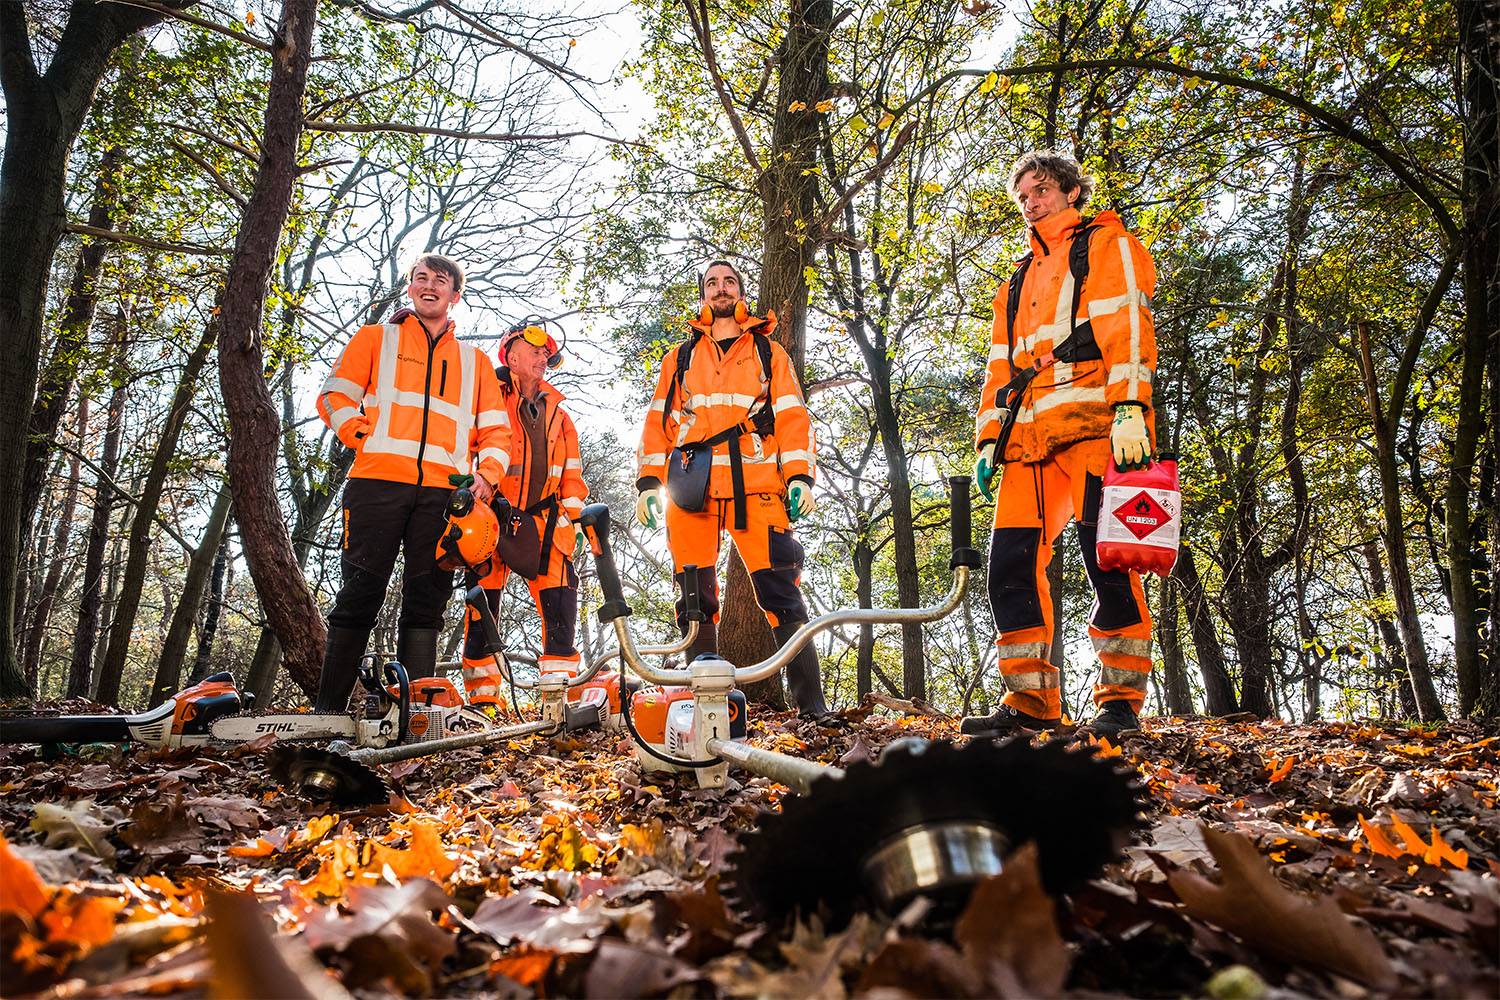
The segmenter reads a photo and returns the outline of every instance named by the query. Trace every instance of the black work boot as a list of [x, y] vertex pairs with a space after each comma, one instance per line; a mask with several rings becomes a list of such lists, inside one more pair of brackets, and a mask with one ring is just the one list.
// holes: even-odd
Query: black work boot
[[[820, 664], [815, 650], [809, 641], [785, 668], [788, 691], [800, 718], [822, 718], [831, 714], [826, 704], [822, 687]], [[784, 647], [796, 631], [805, 623], [798, 622], [784, 622], [774, 627], [773, 631], [778, 647]]]
[[1018, 710], [1002, 702], [989, 716], [964, 717], [959, 728], [963, 734], [975, 737], [990, 738], [1000, 738], [1020, 732], [1056, 731], [1060, 724], [1060, 719], [1043, 719]]
[[318, 692], [314, 712], [318, 714], [340, 714], [345, 712], [357, 679], [359, 664], [367, 648], [370, 630], [334, 626], [328, 629]]
[[431, 628], [403, 628], [398, 631], [397, 659], [405, 669], [409, 679], [413, 680], [433, 677], [436, 673], [438, 630]]
[[1139, 717], [1126, 700], [1113, 700], [1103, 703], [1095, 717], [1082, 729], [1098, 737], [1104, 737], [1114, 740], [1123, 732], [1138, 729], [1140, 724]]
[[699, 630], [693, 642], [688, 648], [686, 655], [686, 663], [691, 664], [698, 656], [708, 654], [717, 655], [716, 623], [711, 620], [705, 620], [699, 623]]

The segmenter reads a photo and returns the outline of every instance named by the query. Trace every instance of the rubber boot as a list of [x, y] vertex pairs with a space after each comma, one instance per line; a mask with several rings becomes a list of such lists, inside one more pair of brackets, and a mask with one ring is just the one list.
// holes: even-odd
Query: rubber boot
[[691, 664], [698, 656], [706, 654], [717, 654], [716, 623], [711, 620], [706, 620], [699, 623], [699, 630], [695, 639], [686, 652], [686, 663]]
[[341, 627], [329, 627], [327, 635], [318, 693], [314, 709], [316, 714], [341, 714], [345, 712], [357, 679], [360, 661], [366, 650], [371, 630]]
[[[788, 690], [799, 715], [804, 718], [821, 718], [831, 714], [825, 702], [822, 686], [820, 667], [815, 649], [809, 641], [785, 668]], [[804, 622], [784, 622], [774, 627], [773, 631], [778, 647], [783, 647]]]
[[436, 673], [437, 649], [439, 630], [430, 628], [404, 628], [399, 630], [397, 646], [397, 659], [405, 669], [409, 679], [414, 680], [433, 677]]

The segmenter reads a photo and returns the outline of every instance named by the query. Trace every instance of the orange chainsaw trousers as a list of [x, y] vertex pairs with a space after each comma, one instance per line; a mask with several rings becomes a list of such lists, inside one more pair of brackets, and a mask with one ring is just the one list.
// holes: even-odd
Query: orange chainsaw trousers
[[806, 557], [791, 528], [782, 495], [769, 493], [751, 493], [746, 496], [746, 528], [735, 529], [734, 498], [707, 498], [703, 512], [682, 511], [666, 494], [665, 524], [679, 593], [676, 609], [679, 628], [686, 630], [685, 605], [680, 593], [684, 565], [697, 565], [700, 569], [700, 608], [709, 620], [718, 623], [720, 607], [716, 569], [723, 532], [727, 531], [750, 576], [756, 600], [773, 628], [785, 622], [801, 622], [807, 619], [806, 606], [799, 589], [801, 571]]
[[[554, 550], [551, 554], [547, 572], [526, 583], [543, 623], [543, 651], [538, 661], [539, 671], [561, 670], [572, 676], [578, 674], [581, 657], [574, 643], [576, 633], [579, 580], [571, 557]], [[462, 670], [467, 698], [471, 704], [506, 704], [501, 695], [503, 676], [493, 657], [486, 651], [482, 624], [473, 608], [466, 606]], [[497, 560], [495, 567], [481, 582], [492, 614], [498, 616], [502, 590], [511, 570]]]
[[1003, 703], [1037, 718], [1056, 719], [1061, 717], [1060, 671], [1049, 662], [1055, 627], [1047, 570], [1056, 539], [1070, 519], [1076, 518], [1078, 541], [1095, 600], [1087, 631], [1101, 669], [1092, 693], [1095, 705], [1122, 699], [1138, 714], [1142, 709], [1152, 664], [1151, 645], [1152, 623], [1138, 571], [1102, 571], [1097, 564], [1096, 540], [1103, 471], [1111, 457], [1108, 439], [1092, 439], [1068, 447], [1039, 463], [1006, 463], [997, 494], [988, 566], [988, 592], [997, 634], [1000, 674], [1007, 690]]

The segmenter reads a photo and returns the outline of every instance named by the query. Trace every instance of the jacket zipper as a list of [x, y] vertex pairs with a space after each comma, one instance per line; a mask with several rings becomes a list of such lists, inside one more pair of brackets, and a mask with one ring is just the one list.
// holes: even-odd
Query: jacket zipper
[[431, 389], [431, 367], [437, 343], [426, 330], [425, 324], [422, 328], [428, 341], [428, 357], [426, 367], [424, 383], [424, 400], [420, 442], [416, 460], [418, 473], [416, 484], [419, 488], [423, 482], [424, 475], [423, 462], [427, 440], [428, 421], [430, 409]]

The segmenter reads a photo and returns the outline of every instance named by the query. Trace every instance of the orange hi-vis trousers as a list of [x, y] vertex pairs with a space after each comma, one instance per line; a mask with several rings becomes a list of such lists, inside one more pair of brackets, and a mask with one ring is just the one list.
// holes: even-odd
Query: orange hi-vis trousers
[[988, 592], [996, 629], [1000, 671], [1007, 690], [1003, 703], [1038, 718], [1056, 719], [1061, 717], [1060, 673], [1049, 661], [1055, 626], [1046, 572], [1058, 534], [1076, 515], [1078, 540], [1095, 601], [1087, 632], [1102, 667], [1092, 695], [1096, 705], [1123, 699], [1138, 714], [1142, 709], [1152, 664], [1151, 645], [1152, 623], [1138, 571], [1102, 571], [1097, 564], [1096, 538], [1103, 472], [1111, 456], [1108, 439], [1094, 439], [1071, 445], [1039, 463], [1009, 463], [1004, 467], [996, 501], [988, 567]]
[[[539, 672], [562, 671], [573, 677], [579, 672], [581, 657], [574, 643], [577, 621], [579, 580], [571, 557], [554, 550], [551, 554], [547, 572], [526, 582], [543, 622], [544, 634], [543, 651], [538, 660]], [[501, 693], [503, 677], [493, 657], [486, 653], [482, 627], [473, 608], [466, 606], [462, 670], [468, 702], [475, 705], [491, 704], [506, 705]], [[498, 614], [502, 590], [510, 572], [509, 568], [497, 560], [494, 569], [480, 581], [493, 614]]]
[[684, 565], [700, 566], [700, 608], [710, 621], [718, 623], [720, 606], [716, 570], [722, 532], [727, 531], [750, 576], [755, 598], [773, 628], [783, 623], [807, 621], [808, 613], [798, 585], [806, 554], [789, 525], [784, 499], [779, 493], [749, 493], [746, 498], [746, 529], [736, 530], [733, 498], [709, 498], [702, 512], [687, 512], [676, 506], [666, 492], [665, 522], [678, 590], [677, 613], [679, 628], [685, 630], [684, 605], [680, 590]]

